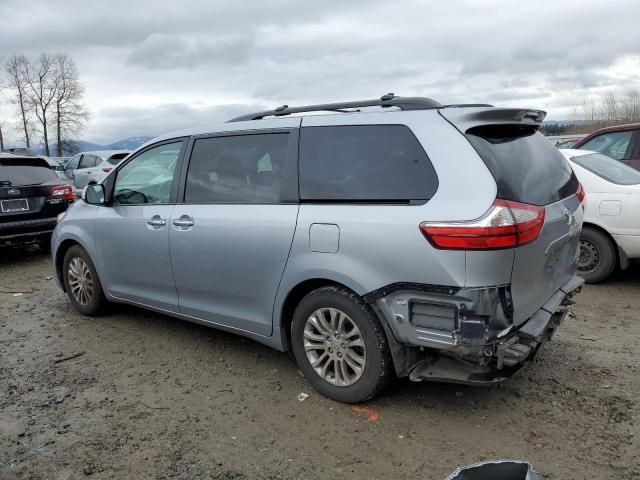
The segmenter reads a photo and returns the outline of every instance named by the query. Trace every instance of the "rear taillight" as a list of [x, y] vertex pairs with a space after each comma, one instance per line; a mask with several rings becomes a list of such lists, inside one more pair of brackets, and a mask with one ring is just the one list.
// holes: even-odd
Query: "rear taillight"
[[107, 173], [113, 170], [113, 168], [111, 167], [105, 167], [101, 169], [103, 170], [102, 171]]
[[67, 185], [56, 186], [52, 187], [49, 193], [49, 197], [57, 199], [61, 199], [65, 201], [73, 201], [74, 199], [73, 190], [71, 186]]
[[576, 193], [576, 195], [583, 209], [583, 211], [586, 207], [586, 194], [582, 185], [583, 184], [579, 184], [579, 187]]
[[427, 222], [420, 225], [420, 230], [427, 240], [437, 249], [450, 250], [496, 250], [513, 248], [529, 244], [537, 239], [544, 225], [545, 213], [544, 207], [535, 206], [516, 202], [497, 199], [487, 214], [480, 219], [468, 222], [436, 223]]

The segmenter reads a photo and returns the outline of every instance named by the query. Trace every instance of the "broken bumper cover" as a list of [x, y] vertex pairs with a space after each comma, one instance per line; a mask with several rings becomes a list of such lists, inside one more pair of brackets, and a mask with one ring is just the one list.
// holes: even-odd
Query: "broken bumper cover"
[[[398, 310], [398, 306], [394, 305], [395, 312], [391, 318], [391, 329], [398, 340], [402, 343], [421, 348], [425, 353], [407, 371], [412, 381], [440, 381], [477, 384], [490, 384], [500, 382], [514, 375], [534, 357], [542, 344], [551, 339], [559, 325], [568, 313], [567, 307], [573, 303], [571, 299], [580, 289], [584, 282], [582, 278], [574, 276], [565, 284], [530, 318], [520, 325], [507, 328], [487, 340], [483, 322], [459, 320], [464, 317], [465, 302], [455, 295], [440, 304], [432, 299], [428, 303], [430, 319], [437, 315], [438, 322], [454, 324], [456, 329], [439, 329], [418, 327], [410, 318], [427, 310], [411, 308], [411, 301], [397, 294], [390, 299], [401, 307], [406, 300], [406, 319]], [[379, 300], [377, 307], [384, 313], [389, 313], [389, 298]], [[460, 335], [464, 328], [472, 334], [477, 334], [475, 343]], [[408, 298], [412, 294], [404, 292]]]

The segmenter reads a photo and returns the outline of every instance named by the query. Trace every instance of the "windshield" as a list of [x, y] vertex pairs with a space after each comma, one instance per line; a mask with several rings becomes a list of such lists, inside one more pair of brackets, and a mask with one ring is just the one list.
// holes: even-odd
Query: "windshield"
[[19, 158], [14, 159], [0, 158], [0, 186], [33, 185], [40, 184], [59, 179], [55, 173], [44, 160], [36, 158], [23, 159]]
[[582, 155], [572, 157], [572, 161], [578, 165], [588, 170], [598, 176], [610, 182], [620, 185], [629, 185], [640, 184], [640, 171], [600, 153]]

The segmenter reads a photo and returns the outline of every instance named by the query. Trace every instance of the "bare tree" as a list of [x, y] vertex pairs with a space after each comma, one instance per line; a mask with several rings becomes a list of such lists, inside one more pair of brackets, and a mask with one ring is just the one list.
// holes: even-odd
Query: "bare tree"
[[628, 90], [622, 100], [623, 120], [624, 118], [625, 123], [631, 123], [640, 122], [640, 90], [633, 88]]
[[83, 103], [84, 87], [80, 82], [77, 67], [73, 59], [68, 54], [58, 54], [54, 56], [55, 70], [55, 94], [53, 106], [53, 119], [55, 127], [56, 145], [57, 156], [62, 156], [64, 151], [73, 151], [74, 145], [70, 135], [77, 135], [83, 128], [89, 118], [89, 114]]
[[0, 151], [4, 150], [4, 138], [2, 128], [2, 124], [0, 124]]
[[39, 56], [34, 65], [27, 63], [27, 97], [29, 102], [33, 109], [37, 122], [36, 130], [40, 133], [43, 143], [45, 155], [50, 156], [49, 139], [50, 118], [57, 93], [58, 86], [56, 80], [56, 65], [54, 57], [50, 54], [44, 53]]
[[12, 98], [13, 102], [17, 107], [21, 120], [23, 135], [27, 147], [30, 147], [30, 136], [31, 124], [29, 112], [27, 92], [28, 84], [26, 76], [28, 69], [28, 59], [23, 55], [13, 55], [7, 61], [4, 66], [7, 74], [8, 87], [12, 90]]

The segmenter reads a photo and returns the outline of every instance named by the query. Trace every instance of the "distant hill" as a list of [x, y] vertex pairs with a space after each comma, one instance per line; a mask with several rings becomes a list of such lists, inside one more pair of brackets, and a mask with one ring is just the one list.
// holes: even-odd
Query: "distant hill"
[[[104, 150], [129, 150], [133, 151], [141, 145], [153, 138], [149, 136], [142, 136], [138, 137], [131, 137], [119, 140], [108, 145], [104, 145], [78, 140], [73, 141], [76, 147], [73, 152], [64, 152], [66, 156], [73, 155], [80, 152]], [[31, 149], [37, 154], [43, 154], [45, 149], [41, 146], [36, 146]], [[53, 144], [49, 146], [51, 155], [52, 156], [56, 156], [56, 145]]]
[[154, 137], [142, 136], [140, 137], [132, 137], [117, 141], [104, 147], [104, 149], [121, 150], [134, 150]]

